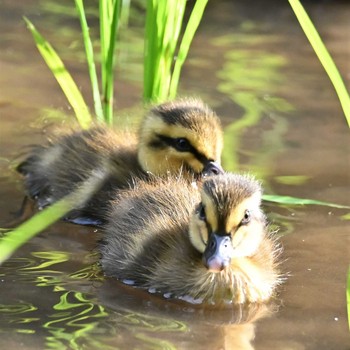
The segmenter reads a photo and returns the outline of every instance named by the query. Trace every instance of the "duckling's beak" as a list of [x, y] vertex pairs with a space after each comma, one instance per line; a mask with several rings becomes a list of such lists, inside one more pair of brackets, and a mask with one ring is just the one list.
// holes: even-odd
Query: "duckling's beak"
[[205, 165], [205, 166], [202, 172], [202, 176], [204, 177], [208, 176], [224, 174], [224, 170], [222, 169], [221, 165], [216, 162], [212, 161], [208, 161]]
[[216, 233], [212, 233], [209, 238], [206, 248], [203, 254], [203, 262], [210, 272], [219, 272], [226, 268], [230, 264], [233, 254], [233, 250], [230, 236], [226, 234], [227, 235], [220, 235]]

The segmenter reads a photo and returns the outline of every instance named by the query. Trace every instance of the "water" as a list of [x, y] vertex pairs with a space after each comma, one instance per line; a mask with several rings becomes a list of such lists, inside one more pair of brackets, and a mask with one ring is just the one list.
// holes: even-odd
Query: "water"
[[[91, 229], [60, 222], [30, 241], [0, 268], [0, 348], [25, 349], [51, 348], [122, 349], [306, 349], [337, 350], [350, 349], [345, 300], [346, 276], [350, 258], [350, 232], [348, 221], [343, 217], [349, 210], [313, 206], [295, 207], [267, 203], [265, 209], [271, 221], [280, 227], [281, 240], [284, 248], [282, 269], [290, 274], [271, 309], [227, 310], [208, 309], [181, 301], [175, 302], [101, 276], [96, 265], [97, 257], [94, 247], [99, 233]], [[181, 90], [182, 95], [194, 94], [203, 97], [221, 116], [226, 129], [224, 165], [229, 170], [249, 170], [264, 180], [265, 192], [315, 199], [349, 205], [349, 131], [334, 90], [299, 27], [287, 3], [272, 1], [252, 1], [247, 4], [237, 1], [216, 1], [210, 3], [184, 69]], [[36, 50], [22, 20], [22, 15], [28, 16], [61, 53], [85, 94], [89, 91], [88, 77], [84, 65], [76, 20], [53, 3], [36, 0], [17, 1], [1, 0], [0, 5], [0, 76], [1, 154], [0, 219], [2, 225], [13, 218], [12, 213], [19, 208], [23, 194], [20, 178], [14, 173], [11, 161], [24, 151], [26, 145], [43, 142], [46, 136], [41, 130], [56, 122], [59, 114], [70, 112], [64, 97]], [[350, 4], [346, 1], [306, 1], [305, 5], [344, 77], [346, 85], [350, 89], [350, 21]], [[118, 73], [121, 78], [117, 85], [117, 104], [121, 113], [132, 114], [140, 101], [142, 72], [138, 55], [142, 48], [138, 29], [125, 41], [133, 43], [128, 56], [122, 57], [123, 67]], [[61, 5], [72, 6], [71, 2], [62, 0]]]

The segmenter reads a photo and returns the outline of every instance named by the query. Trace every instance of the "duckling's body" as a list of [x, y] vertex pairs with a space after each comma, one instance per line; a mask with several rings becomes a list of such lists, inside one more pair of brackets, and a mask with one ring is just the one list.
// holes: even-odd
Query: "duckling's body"
[[[262, 302], [270, 298], [279, 280], [276, 265], [276, 245], [266, 227], [265, 218], [260, 209], [260, 187], [253, 179], [243, 176], [226, 174], [209, 178], [204, 181], [201, 191], [181, 179], [156, 180], [154, 185], [139, 182], [134, 189], [121, 192], [110, 210], [101, 249], [101, 265], [106, 275], [113, 276], [125, 281], [179, 298], [201, 299], [209, 302], [231, 301], [235, 303]], [[211, 251], [212, 237], [217, 235], [219, 239], [216, 244], [218, 248], [222, 239], [227, 240], [216, 253]], [[242, 225], [246, 209], [250, 211], [251, 222]]]
[[88, 223], [99, 224], [108, 204], [112, 190], [128, 187], [132, 176], [140, 178], [147, 176], [139, 165], [135, 150], [137, 146], [137, 138], [132, 134], [117, 132], [107, 127], [98, 126], [91, 129], [77, 132], [61, 137], [57, 142], [53, 142], [47, 146], [38, 146], [32, 151], [32, 155], [21, 165], [20, 172], [25, 173], [25, 185], [30, 197], [36, 200], [40, 208], [48, 206], [72, 192], [82, 183], [86, 181], [98, 171], [107, 173], [99, 188], [94, 189], [95, 195], [82, 208], [71, 211], [67, 219], [77, 223], [90, 224]]
[[88, 130], [76, 132], [62, 137], [48, 145], [35, 147], [28, 158], [18, 167], [19, 171], [25, 175], [25, 186], [30, 197], [37, 200], [39, 207], [44, 207], [53, 203], [73, 191], [82, 183], [98, 172], [106, 174], [100, 188], [93, 191], [94, 195], [83, 207], [75, 210], [69, 214], [68, 219], [77, 223], [98, 224], [103, 220], [105, 211], [112, 194], [117, 189], [121, 189], [132, 186], [133, 179], [138, 178], [147, 180], [151, 173], [158, 176], [164, 176], [169, 172], [176, 174], [181, 172], [184, 176], [198, 174], [205, 170], [221, 172], [220, 161], [222, 146], [222, 134], [219, 120], [215, 113], [199, 100], [195, 99], [186, 99], [163, 104], [153, 108], [145, 118], [141, 126], [139, 135], [118, 132], [107, 127], [98, 126]]

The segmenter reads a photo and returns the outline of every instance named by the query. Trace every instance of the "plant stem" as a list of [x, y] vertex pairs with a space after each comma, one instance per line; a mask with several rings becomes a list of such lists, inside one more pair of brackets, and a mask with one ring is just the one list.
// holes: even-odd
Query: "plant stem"
[[349, 128], [350, 126], [350, 97], [348, 93], [344, 83], [338, 70], [332, 58], [324, 44], [312, 22], [301, 4], [298, 0], [288, 0], [304, 32], [308, 39], [314, 50], [330, 79], [335, 89], [343, 109]]
[[90, 78], [93, 96], [96, 117], [99, 122], [103, 122], [104, 119], [102, 106], [101, 99], [98, 82], [94, 58], [93, 48], [90, 36], [83, 3], [83, 0], [75, 0], [75, 2], [80, 21], [83, 35], [83, 39], [85, 47], [86, 56], [88, 64]]
[[113, 105], [114, 83], [115, 46], [118, 30], [122, 0], [100, 0], [100, 29], [101, 51], [101, 72], [103, 104], [103, 108], [105, 120], [108, 124], [113, 124]]
[[47, 228], [66, 214], [71, 210], [85, 204], [100, 187], [108, 175], [108, 171], [104, 172], [96, 171], [74, 191], [49, 207], [44, 209], [16, 228], [8, 232], [5, 236], [0, 238], [0, 264], [12, 255], [13, 252], [37, 234]]
[[170, 85], [169, 92], [169, 96], [171, 100], [176, 97], [181, 70], [182, 67], [187, 57], [189, 49], [195, 33], [199, 25], [203, 15], [206, 6], [209, 0], [197, 0], [195, 4], [190, 17], [184, 34], [181, 43], [176, 59]]
[[32, 23], [25, 16], [24, 19], [28, 27], [32, 34], [38, 49], [49, 68], [58, 82], [74, 111], [78, 121], [82, 128], [87, 128], [91, 125], [92, 119], [87, 106], [76, 84], [64, 65], [62, 61], [53, 48], [36, 29]]

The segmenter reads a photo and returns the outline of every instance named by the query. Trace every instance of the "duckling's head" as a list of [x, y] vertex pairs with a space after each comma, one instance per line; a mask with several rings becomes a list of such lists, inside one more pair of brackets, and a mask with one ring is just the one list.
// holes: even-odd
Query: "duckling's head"
[[219, 118], [208, 106], [198, 99], [182, 99], [171, 102], [168, 102], [157, 106], [151, 110], [149, 114], [145, 117], [140, 129], [140, 138], [138, 154], [138, 159], [143, 169], [156, 175], [165, 175], [167, 172], [176, 173], [181, 170], [183, 173], [196, 174], [204, 173], [206, 175], [218, 174], [223, 172], [220, 163], [220, 159], [223, 146], [223, 142], [222, 131]]
[[201, 193], [201, 201], [198, 205], [191, 219], [190, 226], [190, 239], [192, 244], [199, 252], [203, 254], [203, 262], [210, 272], [220, 272], [230, 265], [232, 259], [251, 256], [258, 248], [264, 236], [266, 224], [265, 217], [260, 208], [261, 198], [261, 187], [259, 183], [248, 175], [226, 174], [207, 178], [202, 184]]

